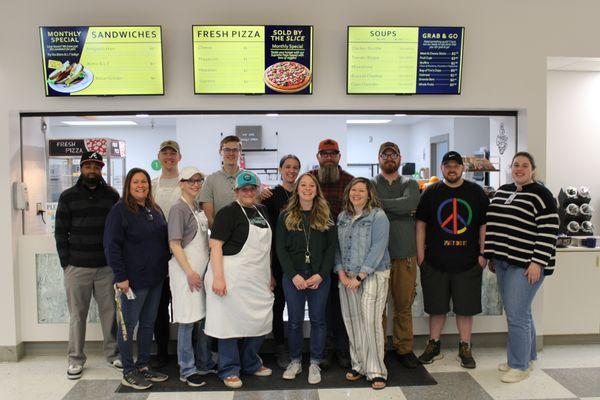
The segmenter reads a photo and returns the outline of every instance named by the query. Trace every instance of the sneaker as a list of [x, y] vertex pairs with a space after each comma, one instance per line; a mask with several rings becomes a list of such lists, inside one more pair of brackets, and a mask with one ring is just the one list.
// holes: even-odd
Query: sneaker
[[162, 382], [168, 380], [168, 375], [157, 371], [152, 370], [146, 367], [147, 368], [144, 368], [139, 370], [147, 381], [156, 382]]
[[266, 367], [263, 364], [257, 371], [252, 374], [255, 376], [264, 377], [272, 375], [272, 371], [271, 369]]
[[120, 358], [116, 358], [113, 360], [108, 362], [109, 365], [114, 368], [120, 371], [124, 370], [123, 369], [123, 365], [122, 362]]
[[428, 342], [426, 347], [423, 353], [418, 357], [418, 361], [423, 364], [430, 364], [434, 361], [438, 360], [443, 358], [443, 354], [441, 354], [441, 341], [439, 340], [430, 339]]
[[398, 358], [401, 364], [406, 368], [411, 369], [415, 369], [419, 365], [419, 361], [413, 352], [408, 352], [410, 353], [402, 354], [398, 354]]
[[82, 375], [83, 366], [81, 365], [69, 365], [67, 371], [67, 378], [71, 380], [73, 380], [80, 379]]
[[470, 342], [459, 342], [459, 352], [457, 360], [463, 368], [472, 369], [476, 368], [476, 363], [472, 355], [472, 348]]
[[217, 374], [217, 369], [213, 367], [213, 368], [206, 369], [202, 370], [198, 370], [197, 373], [199, 375], [203, 376], [211, 374]]
[[243, 383], [241, 379], [237, 376], [231, 376], [224, 379], [223, 378], [223, 383], [228, 387], [233, 389], [237, 389], [242, 387]]
[[297, 375], [302, 372], [302, 367], [300, 362], [298, 361], [293, 361], [288, 364], [288, 365], [284, 373], [283, 374], [283, 379], [289, 380], [294, 379], [295, 379], [296, 375]]
[[283, 369], [287, 369], [288, 366], [290, 362], [286, 349], [284, 345], [277, 345], [275, 351], [276, 362], [279, 368]]
[[308, 383], [311, 384], [317, 384], [321, 382], [321, 370], [318, 364], [314, 363], [311, 363], [309, 368], [308, 377]]
[[144, 390], [152, 387], [152, 383], [146, 380], [141, 372], [137, 370], [134, 370], [129, 373], [123, 376], [121, 383], [126, 386], [133, 388], [137, 390]]
[[[508, 363], [502, 363], [498, 365], [497, 369], [501, 372], [508, 372], [510, 369]], [[534, 368], [534, 361], [532, 360], [533, 361], [529, 361], [529, 365], [528, 370], [530, 373]]]
[[180, 377], [180, 381], [186, 383], [188, 386], [193, 387], [200, 387], [205, 385], [207, 383], [203, 380], [202, 376], [197, 373], [195, 373], [187, 377]]
[[514, 383], [519, 382], [529, 377], [530, 373], [529, 370], [522, 371], [522, 370], [510, 368], [501, 378], [501, 381], [505, 383]]

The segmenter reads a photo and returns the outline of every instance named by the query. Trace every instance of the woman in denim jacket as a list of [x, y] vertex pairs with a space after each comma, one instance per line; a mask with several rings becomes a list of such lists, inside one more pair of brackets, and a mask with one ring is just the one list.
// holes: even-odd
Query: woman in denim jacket
[[386, 386], [387, 372], [384, 362], [385, 338], [382, 325], [382, 316], [386, 304], [389, 280], [390, 257], [388, 251], [389, 221], [381, 207], [371, 180], [364, 178], [354, 178], [345, 189], [344, 198], [344, 209], [338, 217], [338, 244], [336, 255], [335, 270], [339, 276], [340, 298], [343, 318], [350, 340], [350, 352], [352, 363], [352, 370], [346, 374], [346, 379], [354, 382], [364, 376], [370, 381], [373, 389], [382, 389]]

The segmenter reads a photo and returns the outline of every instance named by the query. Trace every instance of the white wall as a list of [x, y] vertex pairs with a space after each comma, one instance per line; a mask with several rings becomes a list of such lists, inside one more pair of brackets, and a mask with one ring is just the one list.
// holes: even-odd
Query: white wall
[[387, 141], [395, 142], [399, 147], [403, 156], [402, 162], [411, 162], [413, 161], [405, 156], [405, 149], [410, 147], [409, 127], [402, 125], [348, 125], [347, 131], [348, 145], [348, 163], [378, 163], [378, 153], [380, 145]]
[[591, 205], [595, 210], [592, 220], [597, 235], [600, 231], [600, 181], [598, 177], [600, 170], [599, 154], [600, 142], [600, 115], [598, 108], [600, 101], [600, 72], [582, 72], [548, 71], [547, 79], [548, 83], [548, 101], [547, 105], [548, 113], [547, 159], [556, 161], [547, 165], [546, 183], [553, 193], [557, 194], [562, 187], [586, 185], [590, 188], [592, 199]]
[[458, 152], [463, 156], [471, 156], [482, 147], [490, 148], [489, 128], [490, 129], [489, 117], [458, 117], [454, 119], [454, 138], [453, 145], [450, 149]]
[[421, 168], [430, 168], [430, 138], [436, 136], [449, 134], [449, 148], [453, 149], [454, 122], [454, 118], [431, 118], [424, 121], [411, 125], [409, 130], [410, 144], [409, 150], [403, 157], [404, 160], [410, 160], [415, 162], [417, 172]]
[[[600, 32], [597, 16], [600, 12], [600, 4], [595, 0], [568, 2], [557, 0], [507, 0], [499, 2], [472, 0], [444, 1], [379, 0], [367, 5], [363, 0], [305, 1], [301, 7], [289, 0], [256, 0], [251, 2], [195, 0], [182, 0], [176, 3], [159, 0], [85, 2], [84, 11], [67, 0], [48, 2], [25, 0], [19, 2], [5, 2], [0, 16], [1, 42], [0, 84], [3, 89], [0, 105], [0, 184], [5, 189], [18, 177], [18, 149], [11, 145], [18, 142], [19, 128], [14, 119], [15, 113], [26, 111], [98, 111], [107, 110], [246, 109], [265, 110], [288, 109], [386, 109], [391, 110], [414, 109], [501, 109], [526, 111], [526, 120], [520, 119], [519, 134], [527, 133], [527, 147], [538, 157], [540, 175], [546, 172], [546, 56], [562, 56], [599, 57], [600, 51], [597, 42]], [[44, 97], [41, 73], [38, 25], [101, 25], [137, 24], [162, 24], [164, 37], [166, 95], [162, 97], [48, 99]], [[283, 97], [279, 96], [193, 96], [190, 26], [195, 23], [248, 23], [313, 24], [315, 28], [314, 65], [315, 88], [312, 96]], [[466, 32], [461, 96], [345, 96], [346, 26], [351, 24], [392, 25], [424, 25], [465, 26]], [[19, 341], [15, 322], [14, 285], [17, 269], [15, 263], [5, 262], [1, 266], [0, 303], [5, 305], [0, 312], [0, 345], [14, 345]], [[17, 234], [9, 224], [0, 227], [0, 254], [12, 261]], [[11, 210], [10, 194], [7, 189], [0, 194], [0, 212], [3, 221], [17, 221], [19, 216]]]

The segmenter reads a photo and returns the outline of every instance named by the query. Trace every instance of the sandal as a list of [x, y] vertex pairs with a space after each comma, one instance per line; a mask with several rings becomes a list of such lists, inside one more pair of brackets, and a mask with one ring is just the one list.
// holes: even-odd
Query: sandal
[[385, 379], [381, 377], [376, 377], [372, 379], [371, 384], [372, 389], [376, 390], [380, 390], [385, 388], [386, 386], [386, 379]]
[[345, 378], [349, 381], [355, 381], [359, 380], [364, 376], [355, 370], [349, 370], [351, 371], [347, 372]]

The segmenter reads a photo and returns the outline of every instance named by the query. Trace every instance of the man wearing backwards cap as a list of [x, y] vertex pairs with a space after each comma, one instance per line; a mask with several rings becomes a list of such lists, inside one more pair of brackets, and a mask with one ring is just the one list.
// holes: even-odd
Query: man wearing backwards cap
[[103, 235], [106, 216], [112, 207], [119, 199], [119, 194], [112, 188], [108, 186], [102, 177], [103, 159], [98, 152], [84, 152], [81, 158], [80, 165], [81, 174], [75, 185], [61, 193], [57, 208], [55, 226], [55, 239], [61, 266], [64, 271], [64, 281], [70, 318], [69, 327], [68, 360], [67, 379], [80, 379], [86, 358], [83, 351], [85, 340], [86, 322], [92, 293], [98, 306], [103, 336], [103, 349], [104, 355], [109, 364], [118, 369], [122, 368], [121, 361], [118, 357], [118, 350], [116, 342], [116, 327], [112, 270], [107, 264], [103, 248]]
[[460, 337], [458, 359], [461, 366], [465, 368], [475, 368], [476, 364], [472, 355], [470, 339], [472, 330], [473, 316], [481, 312], [481, 296], [482, 270], [487, 264], [483, 251], [485, 235], [486, 213], [489, 202], [481, 187], [475, 183], [463, 179], [463, 160], [460, 154], [452, 150], [442, 157], [441, 169], [444, 179], [428, 187], [422, 195], [416, 211], [416, 230], [417, 262], [420, 267], [425, 312], [429, 315], [430, 339], [423, 354], [418, 358], [421, 363], [428, 364], [443, 357], [440, 338], [451, 299]]
[[[335, 224], [339, 215], [342, 210], [343, 196], [346, 187], [354, 177], [339, 166], [340, 154], [338, 142], [332, 139], [325, 139], [319, 143], [317, 157], [319, 168], [309, 172], [317, 177], [325, 198], [329, 204], [332, 218]], [[350, 363], [348, 335], [342, 318], [338, 286], [338, 273], [332, 273], [330, 290], [327, 307], [327, 327], [328, 333], [327, 344], [328, 348], [322, 366], [328, 368], [333, 355], [331, 351], [334, 348], [338, 363], [342, 368], [350, 368]]]
[[[416, 278], [417, 274], [416, 257], [415, 223], [414, 214], [420, 196], [418, 183], [414, 180], [400, 175], [401, 155], [398, 146], [392, 142], [385, 142], [380, 147], [378, 155], [381, 173], [373, 179], [374, 185], [382, 207], [390, 222], [389, 250], [392, 261], [392, 266], [390, 276], [390, 290], [393, 301], [393, 346], [402, 364], [407, 368], [416, 368], [419, 363], [413, 352], [413, 339], [412, 306], [416, 291]], [[384, 312], [384, 330], [386, 326], [387, 320]]]
[[[161, 164], [161, 176], [152, 180], [152, 191], [155, 201], [162, 210], [167, 220], [171, 207], [178, 201], [181, 196], [181, 191], [179, 187], [179, 173], [178, 166], [181, 156], [179, 144], [173, 140], [166, 140], [160, 144], [157, 158]], [[152, 367], [157, 369], [163, 367], [168, 361], [168, 348], [170, 324], [168, 308], [171, 297], [169, 278], [167, 277], [164, 282], [162, 294], [154, 327], [154, 333], [157, 346], [157, 354], [152, 363]]]

